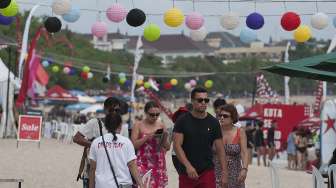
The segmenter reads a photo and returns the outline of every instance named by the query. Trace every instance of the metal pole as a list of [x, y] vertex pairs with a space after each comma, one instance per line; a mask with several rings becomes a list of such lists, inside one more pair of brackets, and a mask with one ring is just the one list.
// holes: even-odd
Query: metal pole
[[9, 105], [9, 93], [10, 81], [10, 77], [11, 61], [11, 48], [9, 45], [8, 50], [8, 75], [7, 84], [6, 101], [6, 110], [5, 123], [4, 138], [8, 137], [7, 136], [7, 131], [8, 121]]

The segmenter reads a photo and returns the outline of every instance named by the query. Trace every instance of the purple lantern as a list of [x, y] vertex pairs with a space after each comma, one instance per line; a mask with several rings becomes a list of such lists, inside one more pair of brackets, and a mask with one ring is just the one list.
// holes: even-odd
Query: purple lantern
[[97, 21], [94, 25], [93, 24], [91, 30], [93, 35], [97, 37], [102, 37], [107, 34], [107, 25], [106, 23], [101, 21]]
[[264, 19], [262, 15], [256, 12], [252, 13], [246, 18], [246, 25], [250, 28], [254, 30], [257, 30], [263, 27], [264, 23]]
[[9, 25], [14, 21], [14, 17], [7, 17], [0, 14], [0, 24], [3, 25]]
[[186, 24], [188, 28], [192, 30], [196, 30], [200, 29], [203, 25], [204, 23], [204, 19], [202, 15], [200, 13], [196, 12], [193, 12], [189, 14], [186, 18]]

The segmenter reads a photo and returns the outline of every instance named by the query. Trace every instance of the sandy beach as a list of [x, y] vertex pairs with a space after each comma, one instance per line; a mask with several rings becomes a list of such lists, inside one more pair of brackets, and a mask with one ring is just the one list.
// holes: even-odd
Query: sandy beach
[[[41, 143], [41, 148], [39, 149], [37, 143], [27, 142], [20, 142], [18, 150], [16, 147], [16, 140], [12, 139], [0, 139], [0, 178], [20, 178], [24, 179], [24, 183], [22, 184], [22, 188], [78, 188], [82, 187], [81, 182], [76, 182], [76, 178], [78, 170], [79, 162], [82, 152], [82, 147], [75, 144], [62, 143], [59, 141], [52, 139], [43, 139]], [[287, 188], [312, 188], [312, 179], [311, 175], [304, 172], [286, 170], [283, 165], [279, 164], [280, 187]], [[271, 181], [269, 169], [264, 167], [259, 167], [252, 165], [249, 169], [246, 185], [247, 188], [271, 188]], [[169, 177], [169, 188], [174, 188], [178, 187], [177, 175], [170, 160], [170, 151], [167, 154], [167, 162]], [[0, 183], [0, 188], [13, 188], [17, 187], [17, 184], [9, 183]]]

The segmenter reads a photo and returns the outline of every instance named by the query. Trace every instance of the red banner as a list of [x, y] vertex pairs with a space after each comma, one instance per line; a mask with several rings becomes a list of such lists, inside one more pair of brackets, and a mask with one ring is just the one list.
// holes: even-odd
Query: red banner
[[18, 140], [21, 141], [40, 141], [41, 135], [42, 117], [43, 116], [36, 116], [24, 115], [20, 115], [19, 118], [18, 136]]
[[264, 123], [264, 136], [266, 139], [267, 131], [271, 126], [272, 121], [274, 121], [278, 124], [275, 132], [275, 144], [277, 150], [284, 150], [283, 146], [286, 142], [289, 134], [295, 126], [296, 126], [303, 120], [309, 118], [310, 110], [309, 106], [303, 105], [297, 105], [275, 104], [255, 104], [252, 108], [248, 110], [243, 118], [254, 118], [262, 120]]

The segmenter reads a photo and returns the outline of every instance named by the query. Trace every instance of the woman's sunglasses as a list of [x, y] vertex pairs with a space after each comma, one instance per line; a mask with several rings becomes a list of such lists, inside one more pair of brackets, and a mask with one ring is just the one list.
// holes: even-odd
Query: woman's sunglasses
[[225, 118], [223, 119], [231, 117], [230, 115], [226, 114], [218, 114], [217, 117], [220, 118]]

